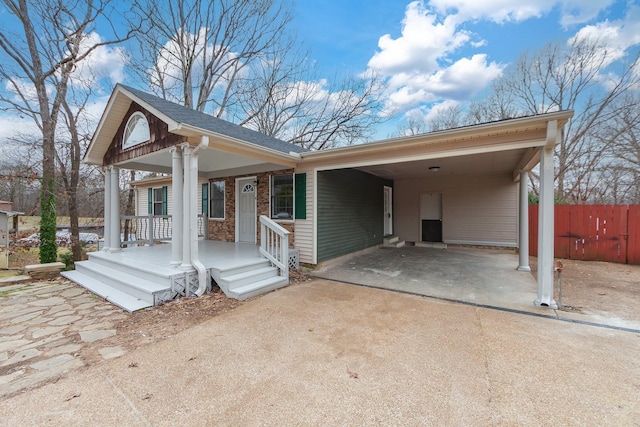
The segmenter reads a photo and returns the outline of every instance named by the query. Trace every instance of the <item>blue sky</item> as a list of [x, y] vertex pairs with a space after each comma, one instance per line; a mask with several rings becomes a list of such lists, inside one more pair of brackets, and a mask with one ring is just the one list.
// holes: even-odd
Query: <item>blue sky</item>
[[536, 51], [551, 42], [565, 43], [578, 35], [600, 36], [614, 49], [622, 51], [621, 60], [630, 59], [640, 46], [640, 5], [639, 1], [593, 0], [427, 0], [420, 1], [378, 0], [355, 2], [335, 0], [307, 0], [296, 2], [297, 16], [294, 24], [320, 66], [329, 75], [337, 71], [361, 72], [369, 68], [386, 78], [390, 91], [389, 104], [397, 113], [393, 120], [380, 127], [375, 137], [382, 138], [392, 133], [398, 122], [408, 117], [427, 118], [441, 106], [465, 102], [486, 92], [492, 81], [500, 76], [525, 51]]
[[[394, 111], [394, 117], [375, 131], [375, 139], [388, 137], [401, 121], [407, 118], [428, 118], [441, 107], [455, 103], [463, 104], [474, 97], [481, 96], [495, 79], [500, 77], [524, 50], [536, 51], [549, 42], [566, 43], [571, 37], [599, 35], [613, 49], [620, 53], [620, 61], [629, 60], [640, 48], [640, 0], [418, 0], [413, 2], [406, 0], [287, 0], [295, 5], [294, 29], [318, 65], [322, 77], [330, 79], [336, 73], [360, 74], [367, 71], [374, 71], [385, 80], [387, 90], [385, 102], [388, 111]], [[136, 84], [117, 48], [110, 47], [96, 53], [86, 71], [100, 74], [112, 83]], [[24, 131], [30, 125], [8, 112], [0, 113], [0, 142], [20, 129]], [[91, 111], [96, 121], [105, 107], [109, 92], [95, 99]]]

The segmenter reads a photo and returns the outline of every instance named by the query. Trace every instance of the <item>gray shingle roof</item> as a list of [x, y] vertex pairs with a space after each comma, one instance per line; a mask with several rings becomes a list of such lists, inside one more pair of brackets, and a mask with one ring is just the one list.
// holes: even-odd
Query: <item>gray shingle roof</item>
[[177, 122], [220, 134], [284, 153], [294, 152], [298, 153], [310, 151], [302, 147], [276, 138], [265, 135], [261, 133], [186, 107], [134, 88], [119, 84], [125, 89], [167, 116]]

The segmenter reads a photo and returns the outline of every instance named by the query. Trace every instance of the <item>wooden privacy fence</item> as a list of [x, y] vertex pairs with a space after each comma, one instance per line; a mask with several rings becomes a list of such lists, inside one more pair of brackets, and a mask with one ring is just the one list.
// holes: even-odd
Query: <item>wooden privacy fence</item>
[[[555, 257], [560, 258], [635, 264], [640, 264], [640, 205], [555, 205], [554, 238]], [[529, 205], [529, 251], [532, 256], [537, 256], [538, 246], [538, 205]]]

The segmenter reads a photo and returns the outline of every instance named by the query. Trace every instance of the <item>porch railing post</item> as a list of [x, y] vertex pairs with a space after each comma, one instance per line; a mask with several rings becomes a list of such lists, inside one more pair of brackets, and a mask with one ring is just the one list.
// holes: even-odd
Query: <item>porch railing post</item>
[[149, 237], [149, 246], [153, 246], [154, 244], [155, 233], [154, 232], [154, 217], [152, 212], [148, 216], [148, 223], [149, 233], [148, 231]]
[[260, 253], [279, 269], [280, 275], [285, 278], [289, 278], [288, 255], [288, 239], [289, 231], [285, 229], [269, 218], [264, 215], [260, 217], [261, 231]]

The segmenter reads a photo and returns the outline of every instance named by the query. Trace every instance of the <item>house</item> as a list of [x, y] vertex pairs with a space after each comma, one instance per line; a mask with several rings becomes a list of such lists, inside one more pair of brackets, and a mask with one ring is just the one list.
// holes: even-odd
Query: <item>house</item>
[[[301, 263], [315, 264], [382, 244], [387, 235], [415, 244], [443, 243], [516, 247], [520, 249], [519, 269], [528, 271], [527, 173], [540, 162], [541, 185], [540, 246], [537, 305], [554, 307], [553, 294], [553, 149], [573, 111], [563, 111], [320, 151], [311, 151], [190, 109], [127, 86], [116, 85], [83, 161], [102, 167], [105, 177], [105, 242], [103, 250], [92, 255], [67, 277], [114, 300], [135, 287], [134, 297], [150, 306], [178, 295], [203, 294], [214, 280], [229, 296], [244, 298], [288, 284], [288, 247], [295, 248]], [[118, 171], [122, 168], [154, 172], [167, 176], [136, 182], [136, 215], [127, 223], [136, 231], [122, 243], [122, 216], [119, 211]], [[144, 287], [160, 283], [149, 298], [141, 294]], [[159, 240], [170, 244], [153, 244]]]

